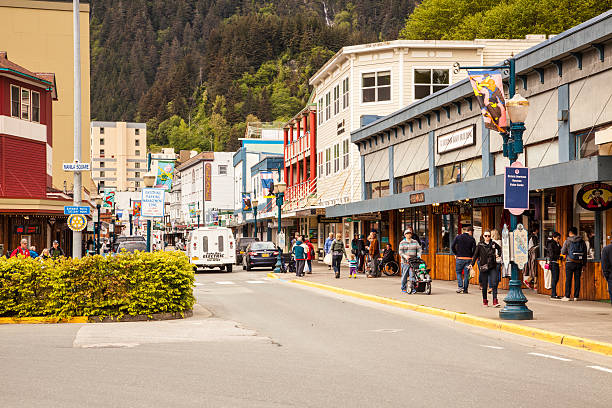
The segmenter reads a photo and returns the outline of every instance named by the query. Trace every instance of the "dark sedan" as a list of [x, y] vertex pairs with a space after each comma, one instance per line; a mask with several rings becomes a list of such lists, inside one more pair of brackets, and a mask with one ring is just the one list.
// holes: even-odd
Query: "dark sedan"
[[242, 264], [244, 269], [249, 270], [254, 267], [263, 267], [274, 268], [276, 264], [279, 252], [274, 243], [265, 241], [261, 242], [253, 242], [248, 245], [245, 251]]

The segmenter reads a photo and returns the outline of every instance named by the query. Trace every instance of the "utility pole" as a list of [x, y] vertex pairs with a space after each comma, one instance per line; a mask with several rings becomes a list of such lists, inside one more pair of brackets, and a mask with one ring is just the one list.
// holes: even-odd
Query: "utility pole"
[[[80, 7], [79, 0], [73, 0], [73, 28], [74, 50], [74, 163], [81, 162], [81, 85], [80, 30]], [[81, 206], [82, 179], [82, 175], [81, 171], [74, 171], [73, 182], [73, 206]], [[74, 258], [81, 258], [82, 254], [82, 235], [80, 231], [73, 231], [73, 248], [72, 253]]]

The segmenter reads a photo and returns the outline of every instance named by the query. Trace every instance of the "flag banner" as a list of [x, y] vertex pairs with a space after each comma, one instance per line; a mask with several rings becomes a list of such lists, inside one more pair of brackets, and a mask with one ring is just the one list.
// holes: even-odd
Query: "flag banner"
[[133, 216], [136, 217], [140, 217], [141, 215], [141, 201], [139, 200], [132, 200], [132, 206]]
[[111, 189], [104, 189], [103, 196], [103, 203], [102, 207], [108, 208], [112, 208], [115, 202], [115, 191]]
[[274, 198], [274, 194], [272, 193], [274, 184], [273, 180], [274, 176], [272, 172], [270, 171], [263, 171], [265, 172], [260, 172], [261, 183], [262, 189], [262, 193], [264, 198]]
[[468, 71], [469, 78], [477, 100], [480, 106], [482, 114], [484, 118], [486, 128], [500, 132], [505, 132], [505, 128], [509, 127], [503, 89], [502, 75], [500, 71], [493, 70], [493, 71], [488, 70], [486, 71]]
[[251, 211], [252, 209], [250, 193], [242, 193], [242, 200], [243, 204], [242, 207], [243, 211]]
[[159, 160], [158, 165], [157, 174], [154, 188], [163, 188], [167, 191], [171, 190], [173, 180], [175, 163], [174, 161], [163, 161]]
[[196, 218], [196, 216], [197, 216], [195, 203], [190, 203], [189, 206], [189, 210], [190, 218]]

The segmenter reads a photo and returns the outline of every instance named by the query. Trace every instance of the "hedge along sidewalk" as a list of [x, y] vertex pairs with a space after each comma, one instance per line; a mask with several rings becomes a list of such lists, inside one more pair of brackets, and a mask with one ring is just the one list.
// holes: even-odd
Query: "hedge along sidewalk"
[[[453, 311], [437, 307], [416, 304], [409, 301], [419, 301], [424, 298], [435, 299], [435, 286], [433, 295], [404, 295], [406, 301], [371, 293], [384, 281], [393, 283], [399, 293], [399, 278], [389, 278], [365, 279], [362, 275], [357, 279], [335, 279], [331, 277], [327, 278], [328, 272], [317, 273], [318, 268], [312, 268], [316, 271], [305, 279], [290, 279], [286, 282], [315, 288], [360, 299], [445, 318], [456, 322], [519, 335], [539, 340], [598, 353], [612, 357], [612, 343], [604, 342], [529, 326], [524, 324], [512, 323], [504, 320], [488, 318], [467, 313]], [[346, 288], [348, 285], [362, 287], [367, 284], [371, 288], [367, 293]], [[474, 296], [466, 295], [455, 295], [458, 299], [474, 301]], [[283, 279], [283, 275], [277, 275], [269, 272], [268, 277], [276, 279]], [[333, 285], [319, 282], [322, 280], [329, 280]], [[474, 290], [480, 298], [480, 292], [476, 286]], [[489, 308], [491, 312], [496, 312], [500, 309]], [[560, 315], [558, 319], [563, 319], [564, 315]], [[433, 281], [436, 285], [438, 281]]]

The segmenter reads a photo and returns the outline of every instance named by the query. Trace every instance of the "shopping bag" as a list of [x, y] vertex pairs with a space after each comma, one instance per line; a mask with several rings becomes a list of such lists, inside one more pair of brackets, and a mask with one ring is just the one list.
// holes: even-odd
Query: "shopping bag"
[[331, 252], [327, 254], [326, 254], [324, 258], [324, 263], [327, 265], [331, 265], [332, 263], [332, 256]]
[[476, 276], [476, 272], [474, 267], [470, 267], [469, 270], [469, 275], [470, 279], [474, 278]]
[[310, 269], [308, 264], [306, 261], [304, 268], [304, 273], [306, 273], [310, 272]]

